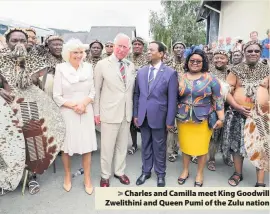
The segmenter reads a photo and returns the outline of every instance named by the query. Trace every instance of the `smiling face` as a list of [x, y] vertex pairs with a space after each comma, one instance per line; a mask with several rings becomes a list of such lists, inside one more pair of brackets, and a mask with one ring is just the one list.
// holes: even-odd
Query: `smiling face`
[[83, 58], [85, 55], [85, 51], [82, 49], [76, 49], [70, 52], [70, 57], [69, 62], [73, 65], [79, 65], [83, 59]]
[[130, 48], [129, 39], [125, 37], [121, 37], [123, 38], [119, 38], [116, 42], [114, 48], [114, 55], [120, 60], [124, 59], [128, 54], [130, 50]]
[[216, 54], [214, 57], [213, 61], [216, 68], [220, 70], [224, 69], [228, 63], [228, 57], [222, 54]]
[[161, 60], [164, 56], [164, 52], [159, 52], [158, 48], [159, 50], [159, 48], [158, 44], [154, 43], [150, 43], [148, 47], [147, 56], [148, 60], [151, 61], [157, 61]]
[[255, 44], [253, 45], [248, 46], [245, 50], [245, 57], [247, 64], [254, 65], [259, 61], [261, 55], [261, 51], [259, 46]]
[[27, 49], [29, 50], [33, 48], [37, 43], [37, 39], [35, 33], [32, 31], [27, 31], [28, 36], [28, 40]]
[[59, 40], [53, 40], [48, 42], [48, 46], [49, 50], [52, 55], [57, 57], [61, 56], [61, 54], [63, 46], [63, 41]]
[[193, 54], [190, 58], [188, 62], [188, 68], [190, 72], [195, 72], [193, 73], [201, 72], [203, 65], [203, 60], [201, 56], [197, 54]]

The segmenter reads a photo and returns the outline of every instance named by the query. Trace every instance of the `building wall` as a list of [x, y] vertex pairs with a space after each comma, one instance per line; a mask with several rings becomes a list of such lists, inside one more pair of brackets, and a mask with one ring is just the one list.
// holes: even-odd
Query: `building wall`
[[263, 39], [266, 38], [266, 31], [270, 26], [270, 1], [257, 1], [222, 1], [219, 33], [219, 36], [224, 36], [222, 37], [230, 36], [234, 38], [238, 36], [242, 38], [245, 42], [249, 40], [249, 35], [251, 31], [257, 31], [259, 34], [259, 39]]
[[207, 24], [209, 25], [208, 40], [208, 44], [212, 44], [211, 43], [218, 40], [219, 27], [219, 23], [220, 17], [219, 19], [219, 14], [214, 11], [211, 11], [209, 18], [209, 22]]

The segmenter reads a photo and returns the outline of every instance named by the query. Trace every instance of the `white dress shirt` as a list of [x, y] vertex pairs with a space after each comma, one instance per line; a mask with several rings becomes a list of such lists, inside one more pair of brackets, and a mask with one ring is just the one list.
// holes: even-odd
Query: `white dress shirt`
[[160, 61], [159, 63], [154, 66], [150, 65], [149, 67], [148, 76], [148, 80], [149, 78], [150, 72], [152, 67], [156, 68], [154, 70], [154, 80], [156, 77], [157, 73], [159, 70], [162, 62]]

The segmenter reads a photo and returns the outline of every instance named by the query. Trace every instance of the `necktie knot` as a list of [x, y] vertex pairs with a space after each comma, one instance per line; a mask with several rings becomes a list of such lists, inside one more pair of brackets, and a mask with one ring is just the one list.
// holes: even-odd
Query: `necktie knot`
[[153, 71], [155, 70], [155, 67], [151, 67], [150, 70]]

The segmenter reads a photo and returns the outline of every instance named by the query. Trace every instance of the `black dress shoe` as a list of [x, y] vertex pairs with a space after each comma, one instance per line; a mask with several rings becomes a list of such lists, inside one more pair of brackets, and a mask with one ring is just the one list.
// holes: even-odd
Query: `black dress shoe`
[[145, 183], [145, 181], [151, 177], [151, 174], [148, 175], [142, 174], [141, 175], [138, 179], [137, 178], [136, 185], [141, 185]]
[[157, 187], [165, 187], [165, 178], [158, 178], [157, 181]]

